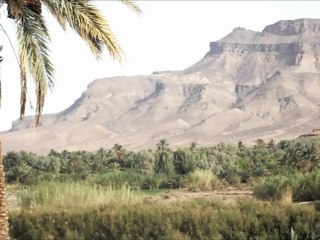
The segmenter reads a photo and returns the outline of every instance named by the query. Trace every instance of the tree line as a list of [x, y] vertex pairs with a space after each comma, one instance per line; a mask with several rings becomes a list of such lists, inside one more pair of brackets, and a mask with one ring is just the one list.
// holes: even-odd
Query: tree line
[[[320, 140], [313, 140], [304, 142], [295, 140], [284, 140], [276, 143], [272, 140], [268, 142], [258, 139], [253, 146], [248, 146], [240, 142], [236, 144], [221, 143], [216, 145], [206, 146], [199, 146], [194, 142], [188, 147], [180, 148], [173, 150], [164, 138], [157, 145], [155, 150], [128, 151], [123, 146], [116, 144], [110, 149], [101, 148], [94, 152], [80, 151], [65, 151], [59, 152], [52, 150], [46, 155], [37, 155], [33, 153], [24, 151], [7, 153], [3, 160], [7, 183], [32, 184], [42, 180], [71, 179], [80, 179], [84, 180], [97, 175], [103, 176], [117, 173], [121, 174], [128, 173], [135, 175], [154, 176], [163, 176], [172, 183], [196, 171], [209, 171], [219, 179], [231, 184], [249, 183], [261, 177], [280, 174], [286, 174], [296, 172], [314, 172], [319, 168], [320, 160]], [[177, 187], [178, 183], [172, 185]]]

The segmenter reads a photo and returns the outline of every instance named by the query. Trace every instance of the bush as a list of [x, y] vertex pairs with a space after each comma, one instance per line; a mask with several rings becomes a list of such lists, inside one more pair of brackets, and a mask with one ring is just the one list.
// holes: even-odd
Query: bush
[[162, 174], [153, 174], [155, 175], [150, 175], [146, 176], [144, 180], [142, 185], [142, 189], [146, 190], [149, 189], [158, 189], [162, 187], [163, 186], [167, 179], [166, 175]]
[[292, 202], [293, 185], [293, 181], [289, 177], [283, 176], [272, 176], [274, 177], [269, 177], [264, 179], [257, 184], [254, 188], [254, 193], [253, 191], [254, 196], [258, 198], [258, 199], [275, 201], [278, 200], [286, 202]]
[[169, 175], [174, 175], [174, 171], [173, 156], [172, 152], [168, 151], [159, 151], [155, 153], [155, 159], [154, 172], [162, 174], [163, 173]]
[[291, 202], [292, 199], [294, 202], [309, 201], [320, 200], [320, 171], [317, 172], [304, 174], [291, 174], [287, 176], [274, 176], [268, 177], [264, 179], [257, 184], [254, 189], [254, 194], [258, 199], [267, 200], [278, 200], [287, 201]]
[[309, 201], [320, 200], [320, 171], [317, 172], [305, 174], [303, 178], [301, 178], [294, 191], [294, 196], [293, 194], [294, 201]]
[[218, 184], [218, 181], [215, 175], [209, 170], [197, 170], [195, 171], [190, 173], [184, 176], [182, 182], [182, 187], [187, 187], [189, 190], [194, 191], [208, 191], [212, 190], [216, 188]]
[[278, 203], [259, 203], [255, 201], [241, 201], [235, 205], [224, 205], [218, 202], [193, 200], [191, 201], [168, 204], [138, 204], [134, 206], [123, 206], [119, 207], [116, 205], [103, 207], [82, 212], [73, 211], [48, 213], [36, 211], [32, 212], [10, 213], [10, 233], [12, 238], [17, 240], [50, 239], [68, 240], [79, 239], [196, 239], [210, 240], [215, 239], [291, 239], [291, 228], [300, 239], [310, 239], [314, 236], [320, 235], [320, 212], [309, 206], [295, 206]]
[[178, 149], [178, 150], [174, 152], [174, 162], [175, 170], [177, 174], [186, 174], [194, 171], [196, 167], [196, 163], [194, 157], [194, 156], [190, 149]]
[[[143, 150], [141, 151], [140, 151], [136, 154], [132, 154], [133, 156], [130, 160], [130, 168], [140, 171], [144, 173], [153, 173], [155, 161], [155, 158], [154, 153], [153, 153], [149, 151]], [[129, 159], [126, 159], [126, 163], [128, 160]]]

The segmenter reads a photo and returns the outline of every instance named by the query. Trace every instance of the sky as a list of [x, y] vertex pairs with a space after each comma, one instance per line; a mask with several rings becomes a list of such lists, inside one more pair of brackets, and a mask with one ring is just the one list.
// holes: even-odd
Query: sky
[[[51, 39], [50, 48], [52, 61], [55, 66], [55, 86], [52, 92], [48, 92], [45, 104], [44, 113], [53, 113], [61, 111], [71, 105], [86, 89], [88, 84], [96, 79], [117, 76], [140, 75], [148, 75], [155, 71], [170, 70], [182, 70], [200, 60], [209, 50], [209, 43], [221, 39], [236, 27], [243, 27], [251, 30], [262, 31], [265, 26], [281, 20], [289, 20], [301, 18], [320, 18], [320, 2], [316, 1], [198, 1], [151, 1], [143, 0], [137, 2], [144, 13], [139, 16], [129, 9], [119, 1], [105, 1], [101, 0], [93, 2], [103, 13], [117, 38], [125, 54], [123, 63], [115, 62], [105, 50], [103, 59], [98, 61], [93, 57], [85, 43], [71, 30], [64, 32], [50, 15], [45, 12], [46, 21], [50, 31]], [[2, 99], [0, 113], [0, 131], [9, 130], [13, 121], [19, 118], [20, 87], [19, 68], [12, 49], [3, 31], [0, 31], [0, 41], [3, 46], [1, 55], [5, 58], [1, 65]], [[5, 14], [6, 7], [2, 6], [0, 22], [6, 31], [17, 51], [16, 42], [15, 25]], [[34, 114], [35, 99], [32, 84], [29, 88], [28, 98], [27, 115]]]

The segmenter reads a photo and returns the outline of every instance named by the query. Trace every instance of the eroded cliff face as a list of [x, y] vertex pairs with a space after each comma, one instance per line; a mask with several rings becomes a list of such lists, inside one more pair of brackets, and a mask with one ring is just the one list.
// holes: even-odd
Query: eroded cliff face
[[66, 149], [82, 149], [93, 150], [101, 146], [109, 147], [116, 143], [120, 143], [130, 149], [151, 148], [162, 138], [166, 139], [174, 146], [187, 145], [193, 141], [203, 144], [222, 141], [252, 141], [257, 138], [278, 139], [295, 137], [319, 127], [320, 85], [320, 19], [300, 19], [296, 20], [281, 21], [265, 27], [262, 33], [241, 28], [236, 28], [229, 34], [220, 40], [210, 43], [210, 49], [203, 59], [184, 70], [156, 72], [149, 76], [120, 77], [97, 80], [91, 83], [79, 99], [67, 109], [56, 114], [44, 116], [41, 127], [33, 129], [31, 118], [27, 118], [24, 122], [16, 121], [11, 132], [0, 134], [6, 145], [7, 151], [14, 149], [22, 149], [40, 152], [45, 152], [52, 148], [59, 150]]
[[319, 33], [320, 29], [320, 23], [319, 19], [308, 19], [304, 18], [306, 19], [288, 20], [281, 20], [273, 24], [266, 26], [262, 32], [268, 32], [276, 35], [283, 36], [287, 36], [298, 35], [303, 34], [307, 32]]

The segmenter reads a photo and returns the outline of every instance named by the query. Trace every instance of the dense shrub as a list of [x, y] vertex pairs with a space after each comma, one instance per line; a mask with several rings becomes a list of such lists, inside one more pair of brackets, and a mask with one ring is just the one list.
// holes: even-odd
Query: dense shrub
[[320, 200], [320, 171], [312, 173], [306, 174], [305, 174], [303, 178], [302, 177], [295, 188], [293, 197], [295, 201], [309, 201]]
[[176, 172], [174, 170], [173, 157], [173, 153], [169, 151], [165, 150], [167, 151], [157, 151], [155, 154], [155, 162], [154, 169], [155, 173], [163, 173], [168, 175], [172, 175]]
[[312, 236], [320, 236], [320, 213], [310, 206], [289, 206], [281, 204], [265, 204], [252, 201], [242, 201], [234, 206], [223, 205], [217, 202], [203, 201], [192, 201], [188, 202], [181, 202], [167, 205], [159, 204], [143, 204], [127, 207], [103, 207], [98, 210], [93, 210], [80, 213], [76, 212], [53, 213], [49, 214], [42, 212], [23, 212], [19, 214], [10, 213], [10, 228], [12, 239], [59, 239], [63, 240], [74, 239], [178, 239], [278, 239], [291, 239], [293, 228], [295, 235], [302, 239], [312, 239]]
[[297, 173], [286, 176], [274, 176], [268, 177], [258, 182], [254, 188], [254, 194], [257, 198], [265, 200], [293, 200], [294, 202], [309, 201], [320, 200], [320, 171], [317, 172], [302, 174]]
[[144, 180], [142, 184], [141, 189], [145, 189], [143, 190], [150, 189], [158, 189], [164, 186], [167, 181], [167, 176], [163, 174], [155, 174], [153, 175], [147, 175]]
[[194, 171], [196, 167], [196, 163], [194, 155], [190, 149], [177, 149], [174, 153], [174, 162], [175, 170], [177, 174], [186, 174]]
[[283, 176], [274, 176], [272, 177], [266, 178], [259, 182], [254, 188], [254, 196], [258, 198], [258, 199], [269, 200], [274, 201], [279, 200], [287, 202], [292, 202], [293, 187], [294, 189], [293, 182], [289, 177]]
[[184, 176], [182, 180], [182, 187], [187, 187], [189, 190], [194, 191], [209, 191], [215, 189], [218, 185], [219, 181], [215, 175], [209, 170], [197, 170], [195, 171], [190, 173]]

